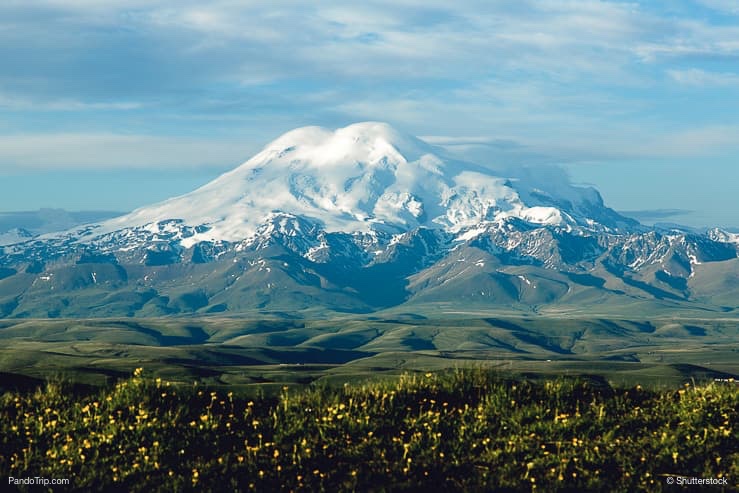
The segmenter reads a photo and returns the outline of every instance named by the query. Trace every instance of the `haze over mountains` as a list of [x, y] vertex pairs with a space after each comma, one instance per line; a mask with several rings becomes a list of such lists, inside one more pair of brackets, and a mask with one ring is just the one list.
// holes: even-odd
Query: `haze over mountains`
[[35, 211], [0, 212], [0, 246], [27, 240], [41, 234], [64, 230], [83, 224], [107, 219], [121, 215], [121, 212], [103, 211], [68, 211], [60, 209], [43, 208]]
[[494, 309], [525, 313], [623, 313], [636, 308], [650, 312], [693, 311], [703, 314], [735, 312], [739, 303], [739, 235], [716, 229], [703, 233], [645, 227], [607, 207], [595, 189], [550, 182], [531, 176], [496, 176], [489, 168], [453, 159], [441, 150], [380, 122], [364, 122], [333, 131], [312, 126], [285, 133], [242, 165], [193, 192], [110, 219], [0, 247], [0, 317], [150, 316], [183, 313], [261, 313], [280, 314], [369, 313], [381, 310], [416, 314]]

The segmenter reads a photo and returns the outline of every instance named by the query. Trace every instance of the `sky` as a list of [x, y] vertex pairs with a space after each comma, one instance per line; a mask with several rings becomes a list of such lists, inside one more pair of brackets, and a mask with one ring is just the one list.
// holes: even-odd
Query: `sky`
[[189, 191], [247, 160], [268, 142], [290, 129], [311, 124], [334, 128], [365, 120], [381, 120], [480, 164], [562, 168], [574, 183], [595, 186], [614, 210], [631, 211], [645, 222], [673, 222], [694, 226], [739, 227], [739, 3], [733, 0], [657, 0], [646, 2], [575, 0], [508, 1], [368, 0], [356, 6], [340, 1], [291, 2], [154, 0], [3, 0], [0, 4], [0, 211], [30, 210], [47, 207], [75, 210], [128, 210]]

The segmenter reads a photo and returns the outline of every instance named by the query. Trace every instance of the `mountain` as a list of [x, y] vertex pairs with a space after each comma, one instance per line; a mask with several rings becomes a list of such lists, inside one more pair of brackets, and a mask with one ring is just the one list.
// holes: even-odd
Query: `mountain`
[[252, 237], [263, 224], [276, 213], [307, 218], [327, 232], [368, 233], [376, 231], [399, 233], [420, 227], [457, 231], [487, 221], [499, 221], [509, 217], [520, 218], [535, 224], [564, 225], [585, 224], [594, 215], [607, 214], [597, 218], [613, 225], [634, 223], [603, 207], [601, 198], [594, 190], [571, 187], [554, 197], [544, 190], [532, 189], [493, 175], [483, 167], [457, 161], [439, 154], [438, 150], [416, 138], [402, 134], [386, 124], [370, 122], [357, 124], [333, 131], [317, 127], [306, 127], [289, 132], [267, 145], [262, 151], [242, 165], [193, 192], [103, 223], [96, 235], [176, 219], [192, 227], [207, 226], [207, 231], [196, 232], [182, 244], [186, 247], [200, 241], [239, 241]]
[[[6, 246], [0, 250], [0, 316], [11, 317], [104, 316], [141, 316], [186, 313], [264, 313], [300, 315], [334, 312], [367, 313], [383, 310], [420, 313], [494, 309], [518, 312], [616, 312], [637, 309], [668, 313], [677, 309], [722, 313], [737, 309], [736, 297], [713, 298], [713, 290], [732, 283], [739, 244], [736, 235], [713, 229], [704, 234], [684, 230], [650, 229], [606, 207], [598, 191], [522, 173], [513, 178], [495, 175], [489, 168], [453, 159], [439, 149], [382, 123], [366, 122], [333, 131], [317, 127], [300, 128], [282, 135], [245, 163], [195, 191], [121, 216]], [[732, 267], [714, 269], [721, 262]]]
[[0, 212], [0, 246], [26, 241], [38, 235], [46, 233], [69, 229], [79, 225], [119, 216], [121, 212], [101, 211], [68, 211], [60, 209], [43, 208], [35, 211]]

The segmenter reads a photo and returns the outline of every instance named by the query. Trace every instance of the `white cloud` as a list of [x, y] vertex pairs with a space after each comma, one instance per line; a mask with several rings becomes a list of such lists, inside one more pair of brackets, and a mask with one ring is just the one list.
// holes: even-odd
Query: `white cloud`
[[[222, 0], [203, 3], [192, 0], [172, 1], [141, 1], [45, 0], [32, 3], [47, 12], [25, 21], [19, 33], [31, 29], [33, 36], [51, 43], [72, 43], [72, 56], [76, 50], [96, 50], [94, 45], [81, 45], [68, 33], [88, 30], [151, 37], [152, 49], [163, 40], [171, 51], [162, 62], [179, 76], [185, 89], [191, 76], [214, 83], [233, 83], [253, 86], [294, 79], [319, 80], [369, 78], [377, 82], [421, 80], [425, 78], [472, 80], [503, 73], [517, 74], [519, 80], [532, 76], [546, 77], [561, 82], [587, 80], [632, 85], [646, 83], [632, 64], [642, 61], [654, 62], [664, 57], [726, 55], [739, 54], [739, 27], [682, 18], [669, 18], [632, 3], [579, 0], [522, 1], [512, 4], [471, 0], [457, 2], [372, 0], [350, 7], [338, 0], [298, 4], [292, 2], [246, 3]], [[22, 8], [27, 2], [14, 1], [0, 8]], [[156, 94], [158, 82], [153, 79], [149, 89]]]
[[478, 145], [501, 147], [518, 147], [519, 145], [514, 140], [497, 137], [495, 138], [484, 136], [422, 136], [421, 139], [431, 144], [443, 146], [455, 146]]
[[[221, 122], [214, 133], [234, 135], [227, 122], [240, 118], [253, 127], [266, 126], [345, 123], [366, 119], [386, 120], [411, 132], [432, 134], [495, 135], [489, 142], [458, 142], [455, 146], [490, 146], [507, 140], [517, 142], [541, 159], [585, 161], [641, 152], [647, 155], [671, 153], [667, 130], [677, 135], [683, 122], [661, 115], [653, 97], [665, 74], [685, 87], [737, 85], [739, 75], [671, 67], [672, 60], [686, 58], [739, 57], [739, 25], [664, 13], [649, 3], [555, 0], [509, 2], [421, 0], [369, 0], [357, 6], [334, 0], [311, 3], [172, 0], [40, 0], [32, 2], [9, 0], [0, 7], [0, 25], [10, 23], [23, 35], [15, 41], [32, 55], [58, 45], [65, 61], [52, 69], [39, 62], [40, 94], [34, 94], [34, 85], [17, 84], [0, 99], [0, 107], [24, 111], [78, 111], [146, 109], [168, 133], [196, 122]], [[222, 167], [249, 156], [233, 156], [210, 141], [117, 135], [109, 135], [29, 136], [12, 145], [13, 138], [1, 137], [0, 159], [19, 167], [25, 160], [39, 166], [91, 166], [196, 165], [206, 160]], [[109, 60], [113, 54], [121, 57], [120, 65], [110, 65], [112, 82], [101, 76], [94, 61]], [[101, 119], [101, 128], [132, 128], [132, 120]], [[15, 17], [2, 14], [10, 8], [27, 9], [31, 4], [34, 15]], [[87, 147], [87, 152], [76, 151], [62, 142], [66, 137]], [[717, 129], [702, 121], [706, 134], [719, 135]], [[86, 100], [88, 87], [103, 92]], [[0, 45], [10, 35], [0, 27]], [[717, 137], [714, 145], [727, 146], [731, 143]], [[157, 101], [151, 109], [138, 101]], [[85, 43], [87, 38], [111, 43]]]
[[[302, 5], [291, 2], [245, 3], [223, 0], [205, 3], [192, 1], [168, 2], [110, 2], [46, 0], [36, 5], [49, 9], [52, 20], [37, 34], [54, 39], [54, 30], [64, 27], [57, 35], [70, 42], [67, 29], [113, 26], [135, 32], [179, 39], [182, 53], [222, 56], [230, 52], [235, 59], [232, 74], [238, 77], [239, 67], [252, 62], [261, 68], [260, 78], [267, 80], [297, 75], [367, 75], [406, 79], [411, 78], [486, 73], [493, 66], [539, 71], [555, 74], [584, 71], [594, 76], [613, 74], [613, 69], [628, 60], [630, 46], [637, 40], [649, 38], [653, 23], [649, 16], [628, 4], [588, 1], [573, 2], [555, 1], [518, 4], [517, 8], [490, 2], [464, 1], [451, 4], [440, 2], [389, 2], [377, 0], [348, 8], [345, 3], [334, 0]], [[271, 78], [264, 74], [264, 65], [268, 65], [274, 73]], [[603, 61], [603, 50], [610, 52], [609, 63]], [[278, 63], [264, 64], [267, 59]]]
[[26, 169], [99, 169], [120, 168], [127, 169], [211, 167], [220, 168], [234, 167], [247, 159], [257, 150], [255, 145], [246, 144], [242, 141], [219, 139], [193, 139], [169, 137], [157, 137], [138, 135], [95, 134], [71, 133], [67, 134], [35, 134], [0, 136], [0, 172], [14, 172]]
[[637, 146], [633, 151], [639, 156], [672, 157], [708, 157], [731, 150], [739, 150], [739, 125], [711, 125], [682, 131], [678, 131], [656, 137], [643, 146]]
[[739, 14], [739, 5], [736, 0], [698, 0], [699, 3], [707, 7], [723, 13], [735, 14]]
[[643, 60], [650, 63], [662, 60], [683, 59], [699, 59], [714, 60], [718, 58], [736, 59], [739, 55], [739, 26], [735, 23], [718, 24], [705, 21], [685, 18], [670, 20], [661, 20], [663, 27], [662, 32], [654, 33], [663, 35], [637, 40], [634, 49], [636, 54]]
[[44, 100], [39, 99], [35, 100], [21, 96], [13, 96], [0, 92], [0, 108], [18, 111], [71, 111], [118, 110], [122, 111], [139, 109], [145, 106], [143, 103], [122, 101], [118, 102], [107, 102], [103, 101], [89, 102], [70, 99]]
[[668, 70], [667, 73], [671, 78], [682, 85], [699, 87], [722, 86], [739, 86], [739, 74], [732, 73], [710, 72], [695, 68], [684, 70]]
[[574, 133], [562, 138], [558, 135], [549, 137], [524, 133], [486, 136], [429, 136], [423, 138], [428, 142], [446, 149], [464, 158], [483, 164], [587, 164], [636, 159], [648, 159], [661, 160], [693, 158], [710, 158], [739, 150], [739, 125], [716, 125], [666, 132], [647, 132], [636, 130], [610, 133], [604, 129], [596, 128], [578, 138]]

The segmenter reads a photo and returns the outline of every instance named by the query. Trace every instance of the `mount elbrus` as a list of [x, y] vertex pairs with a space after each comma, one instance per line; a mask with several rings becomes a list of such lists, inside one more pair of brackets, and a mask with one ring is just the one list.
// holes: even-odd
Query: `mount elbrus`
[[515, 178], [498, 177], [488, 168], [452, 159], [439, 149], [381, 123], [360, 123], [333, 131], [315, 127], [300, 128], [282, 135], [245, 163], [195, 191], [116, 218], [59, 233], [17, 238], [18, 243], [0, 245], [0, 317], [152, 316], [181, 313], [366, 313], [381, 310], [415, 313], [496, 309], [525, 312], [623, 312], [634, 309], [732, 312], [739, 306], [739, 237], [717, 229], [701, 234], [686, 231], [650, 229], [607, 208], [596, 190], [536, 180], [536, 174]]

